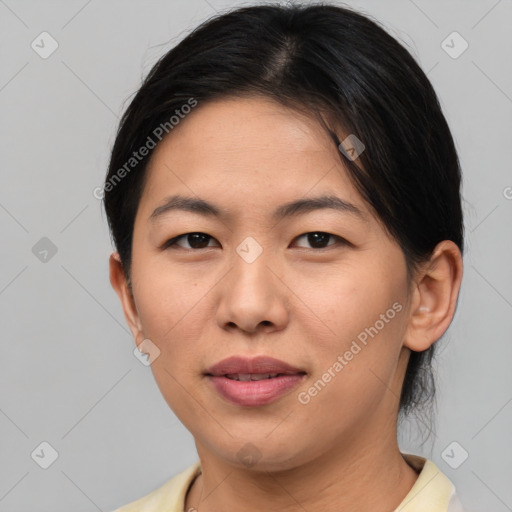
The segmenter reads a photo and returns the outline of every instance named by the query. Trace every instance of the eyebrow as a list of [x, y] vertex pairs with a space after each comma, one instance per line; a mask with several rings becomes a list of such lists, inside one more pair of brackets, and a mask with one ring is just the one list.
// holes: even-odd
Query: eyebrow
[[[366, 222], [368, 218], [363, 211], [355, 205], [333, 195], [323, 195], [315, 198], [301, 199], [286, 203], [278, 207], [273, 213], [272, 218], [277, 221], [287, 218], [297, 216], [321, 209], [332, 209], [337, 211], [351, 214]], [[171, 211], [185, 211], [208, 217], [221, 217], [230, 218], [231, 216], [228, 212], [219, 207], [200, 198], [189, 197], [178, 195], [174, 195], [165, 199], [165, 203], [155, 209], [148, 219], [153, 222], [164, 214]]]

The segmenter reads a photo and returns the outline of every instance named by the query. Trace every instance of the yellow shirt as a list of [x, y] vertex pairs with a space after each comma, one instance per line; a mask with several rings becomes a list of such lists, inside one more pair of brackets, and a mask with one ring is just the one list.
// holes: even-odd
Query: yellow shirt
[[[418, 478], [408, 494], [394, 512], [465, 512], [457, 496], [455, 488], [451, 481], [443, 474], [431, 460], [418, 456], [404, 453], [403, 456], [406, 460], [419, 474]], [[149, 494], [112, 512], [185, 512], [185, 497], [190, 485], [201, 471], [200, 462], [198, 461]]]

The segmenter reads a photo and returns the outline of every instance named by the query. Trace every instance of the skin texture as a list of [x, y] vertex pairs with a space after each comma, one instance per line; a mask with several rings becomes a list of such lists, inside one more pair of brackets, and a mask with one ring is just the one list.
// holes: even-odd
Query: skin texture
[[[442, 241], [411, 283], [407, 282], [404, 255], [348, 179], [337, 149], [317, 122], [267, 99], [253, 97], [200, 104], [156, 147], [148, 168], [148, 179], [135, 219], [132, 268], [133, 297], [126, 283], [118, 253], [110, 256], [110, 278], [136, 343], [149, 338], [161, 351], [151, 366], [157, 384], [169, 406], [194, 437], [203, 470], [187, 494], [186, 506], [205, 512], [224, 510], [271, 511], [321, 510], [391, 511], [399, 505], [418, 477], [399, 454], [396, 431], [399, 397], [410, 350], [424, 351], [440, 337], [451, 323], [462, 276], [462, 257], [452, 241]], [[211, 365], [231, 355], [270, 355], [308, 372], [300, 386], [270, 404], [251, 408], [231, 404], [217, 394], [204, 374]], [[336, 361], [364, 329], [374, 325], [397, 302], [403, 307], [307, 405], [299, 402], [297, 394], [313, 385]], [[367, 215], [364, 221], [347, 212], [323, 209], [276, 222], [270, 217], [273, 210], [285, 202], [332, 193], [360, 208]], [[153, 223], [147, 219], [172, 193], [198, 197], [226, 209], [232, 218], [209, 218], [183, 211], [168, 212]], [[250, 264], [235, 251], [247, 236], [253, 237], [264, 251]], [[192, 249], [188, 238], [181, 238], [176, 247], [162, 248], [166, 240], [190, 232], [207, 233], [203, 248]], [[236, 454], [249, 442], [260, 460], [249, 468]], [[304, 234], [319, 231], [334, 235], [318, 248]]]

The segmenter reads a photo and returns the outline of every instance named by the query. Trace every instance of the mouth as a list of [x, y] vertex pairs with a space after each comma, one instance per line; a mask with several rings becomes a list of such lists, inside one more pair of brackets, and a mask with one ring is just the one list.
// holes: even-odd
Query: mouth
[[215, 364], [206, 371], [204, 375], [213, 376], [225, 376], [237, 380], [261, 380], [270, 378], [274, 378], [280, 375], [307, 373], [302, 369], [291, 365], [281, 360], [266, 356], [260, 356], [249, 358], [242, 356], [231, 356]]
[[306, 375], [305, 373], [297, 373], [295, 374], [278, 374], [272, 377], [268, 374], [228, 375], [217, 376], [211, 375], [206, 377], [216, 393], [228, 402], [237, 406], [252, 407], [267, 405], [288, 394], [302, 382]]
[[307, 374], [304, 370], [297, 368], [277, 359], [262, 356], [250, 359], [239, 356], [235, 356], [224, 360], [213, 366], [204, 374], [212, 385], [214, 390], [222, 397], [230, 403], [240, 406], [260, 406], [268, 404], [287, 394], [302, 382]]
[[244, 374], [238, 373], [240, 374], [227, 374], [222, 376], [229, 379], [239, 381], [258, 381], [275, 378], [284, 375], [289, 375], [291, 374], [279, 373], [262, 373]]

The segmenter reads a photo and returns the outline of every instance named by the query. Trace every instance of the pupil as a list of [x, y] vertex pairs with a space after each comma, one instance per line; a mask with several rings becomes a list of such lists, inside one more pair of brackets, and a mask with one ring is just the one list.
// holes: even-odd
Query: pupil
[[[188, 241], [191, 247], [196, 248], [203, 248], [203, 246], [207, 246], [208, 244], [208, 240], [207, 242], [208, 235], [207, 235], [200, 233], [194, 233], [188, 235]], [[206, 239], [206, 243], [204, 243], [205, 241]]]
[[315, 232], [308, 234], [308, 241], [311, 245], [312, 247], [316, 247], [318, 246], [319, 238], [320, 240], [320, 246], [323, 246], [322, 240], [322, 238], [325, 243], [328, 239], [329, 235], [325, 233], [318, 232]]

